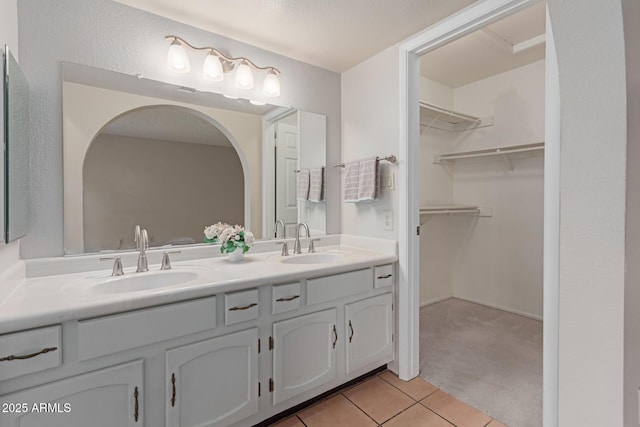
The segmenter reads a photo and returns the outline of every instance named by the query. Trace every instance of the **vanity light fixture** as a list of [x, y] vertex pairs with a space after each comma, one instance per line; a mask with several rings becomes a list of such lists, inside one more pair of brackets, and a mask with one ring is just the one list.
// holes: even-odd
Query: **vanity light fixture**
[[203, 73], [205, 78], [212, 81], [222, 81], [225, 74], [235, 69], [235, 83], [238, 88], [248, 90], [254, 88], [254, 79], [253, 70], [268, 72], [263, 82], [263, 95], [271, 97], [280, 97], [280, 84], [279, 79], [280, 71], [274, 67], [259, 67], [246, 57], [229, 57], [214, 47], [197, 47], [190, 44], [180, 37], [172, 35], [168, 35], [164, 37], [171, 42], [167, 58], [168, 67], [174, 72], [187, 73], [191, 70], [189, 60], [185, 47], [195, 51], [207, 52], [203, 67]]

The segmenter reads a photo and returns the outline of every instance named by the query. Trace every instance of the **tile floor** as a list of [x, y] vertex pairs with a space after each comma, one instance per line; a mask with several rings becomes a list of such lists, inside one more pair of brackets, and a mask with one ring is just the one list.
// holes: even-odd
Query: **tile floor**
[[317, 403], [274, 425], [278, 427], [367, 427], [372, 426], [401, 427], [505, 427], [505, 425], [447, 394], [419, 377], [407, 382], [400, 380], [391, 371], [385, 371], [349, 388], [341, 391]]

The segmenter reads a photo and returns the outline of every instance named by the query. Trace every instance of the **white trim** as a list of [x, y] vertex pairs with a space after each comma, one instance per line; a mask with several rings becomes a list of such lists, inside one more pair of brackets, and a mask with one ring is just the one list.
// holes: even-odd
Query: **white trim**
[[[418, 203], [419, 171], [417, 167], [419, 118], [418, 113], [418, 71], [417, 60], [418, 56], [452, 41], [538, 2], [537, 0], [487, 0], [471, 6], [420, 33], [401, 44], [399, 48], [399, 137], [400, 143], [398, 161], [399, 188], [407, 189], [399, 193], [399, 257], [398, 310], [398, 351], [397, 355], [398, 373], [401, 379], [407, 380], [419, 375], [419, 340], [418, 335], [419, 285], [419, 252], [415, 230], [418, 225]], [[545, 399], [550, 391], [545, 384]], [[557, 329], [557, 323], [546, 326]]]
[[452, 294], [448, 294], [450, 295], [430, 299], [426, 301], [421, 302], [420, 304], [420, 308], [426, 307], [426, 306], [430, 305], [447, 300], [454, 297], [454, 295]]
[[528, 318], [535, 320], [542, 321], [543, 317], [541, 316], [510, 308], [497, 304], [490, 303], [479, 299], [468, 298], [455, 295], [453, 295], [453, 298], [464, 301], [477, 304], [496, 309], [509, 313], [522, 316]]

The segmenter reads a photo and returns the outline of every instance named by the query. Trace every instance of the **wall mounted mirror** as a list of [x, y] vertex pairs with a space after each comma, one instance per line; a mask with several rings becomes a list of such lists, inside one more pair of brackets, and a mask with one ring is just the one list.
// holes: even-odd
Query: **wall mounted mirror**
[[7, 243], [13, 241], [25, 235], [29, 228], [29, 184], [29, 88], [28, 83], [17, 62], [7, 46], [5, 46], [4, 59], [4, 121], [5, 125], [4, 134], [4, 168], [5, 172], [4, 181], [4, 225], [5, 235], [3, 240]]
[[[228, 99], [219, 95], [79, 65], [63, 63], [64, 192], [65, 254], [134, 249], [133, 230], [137, 223], [148, 230], [151, 246], [202, 244], [204, 227], [219, 221], [245, 225], [259, 238], [273, 238], [273, 222], [283, 214], [275, 204], [284, 202], [294, 213], [291, 222], [308, 222], [313, 235], [326, 234], [326, 203], [298, 200], [296, 189], [297, 172], [302, 168], [324, 167], [326, 160], [326, 116], [273, 105], [253, 105], [246, 100]], [[278, 141], [284, 141], [296, 152], [295, 159], [278, 163]], [[286, 123], [288, 133], [282, 133]]]

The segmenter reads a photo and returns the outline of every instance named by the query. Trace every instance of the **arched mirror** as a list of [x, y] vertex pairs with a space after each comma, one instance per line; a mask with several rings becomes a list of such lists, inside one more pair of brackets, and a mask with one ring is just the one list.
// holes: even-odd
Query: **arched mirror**
[[[326, 116], [275, 105], [255, 105], [246, 100], [226, 98], [220, 95], [75, 64], [63, 63], [63, 113], [64, 241], [66, 255], [134, 249], [134, 226], [147, 229], [151, 247], [203, 244], [205, 227], [220, 221], [245, 226], [258, 238], [273, 239], [273, 226], [277, 217], [286, 221], [290, 238], [294, 223], [307, 222], [314, 236], [326, 234], [326, 203], [324, 197], [316, 201], [299, 199], [296, 194], [296, 174], [302, 169], [324, 168], [326, 164]], [[295, 148], [295, 156], [281, 159], [283, 152], [288, 153]], [[280, 210], [278, 203], [286, 207], [288, 217]]]
[[96, 252], [107, 249], [135, 249], [132, 232], [137, 223], [142, 225], [150, 232], [150, 246], [201, 244], [203, 228], [213, 222], [221, 221], [233, 224], [244, 224], [244, 177], [242, 161], [225, 132], [192, 110], [182, 107], [164, 105], [138, 108], [118, 116], [105, 125], [90, 145], [85, 156], [82, 176], [83, 188], [83, 242], [85, 252]]

